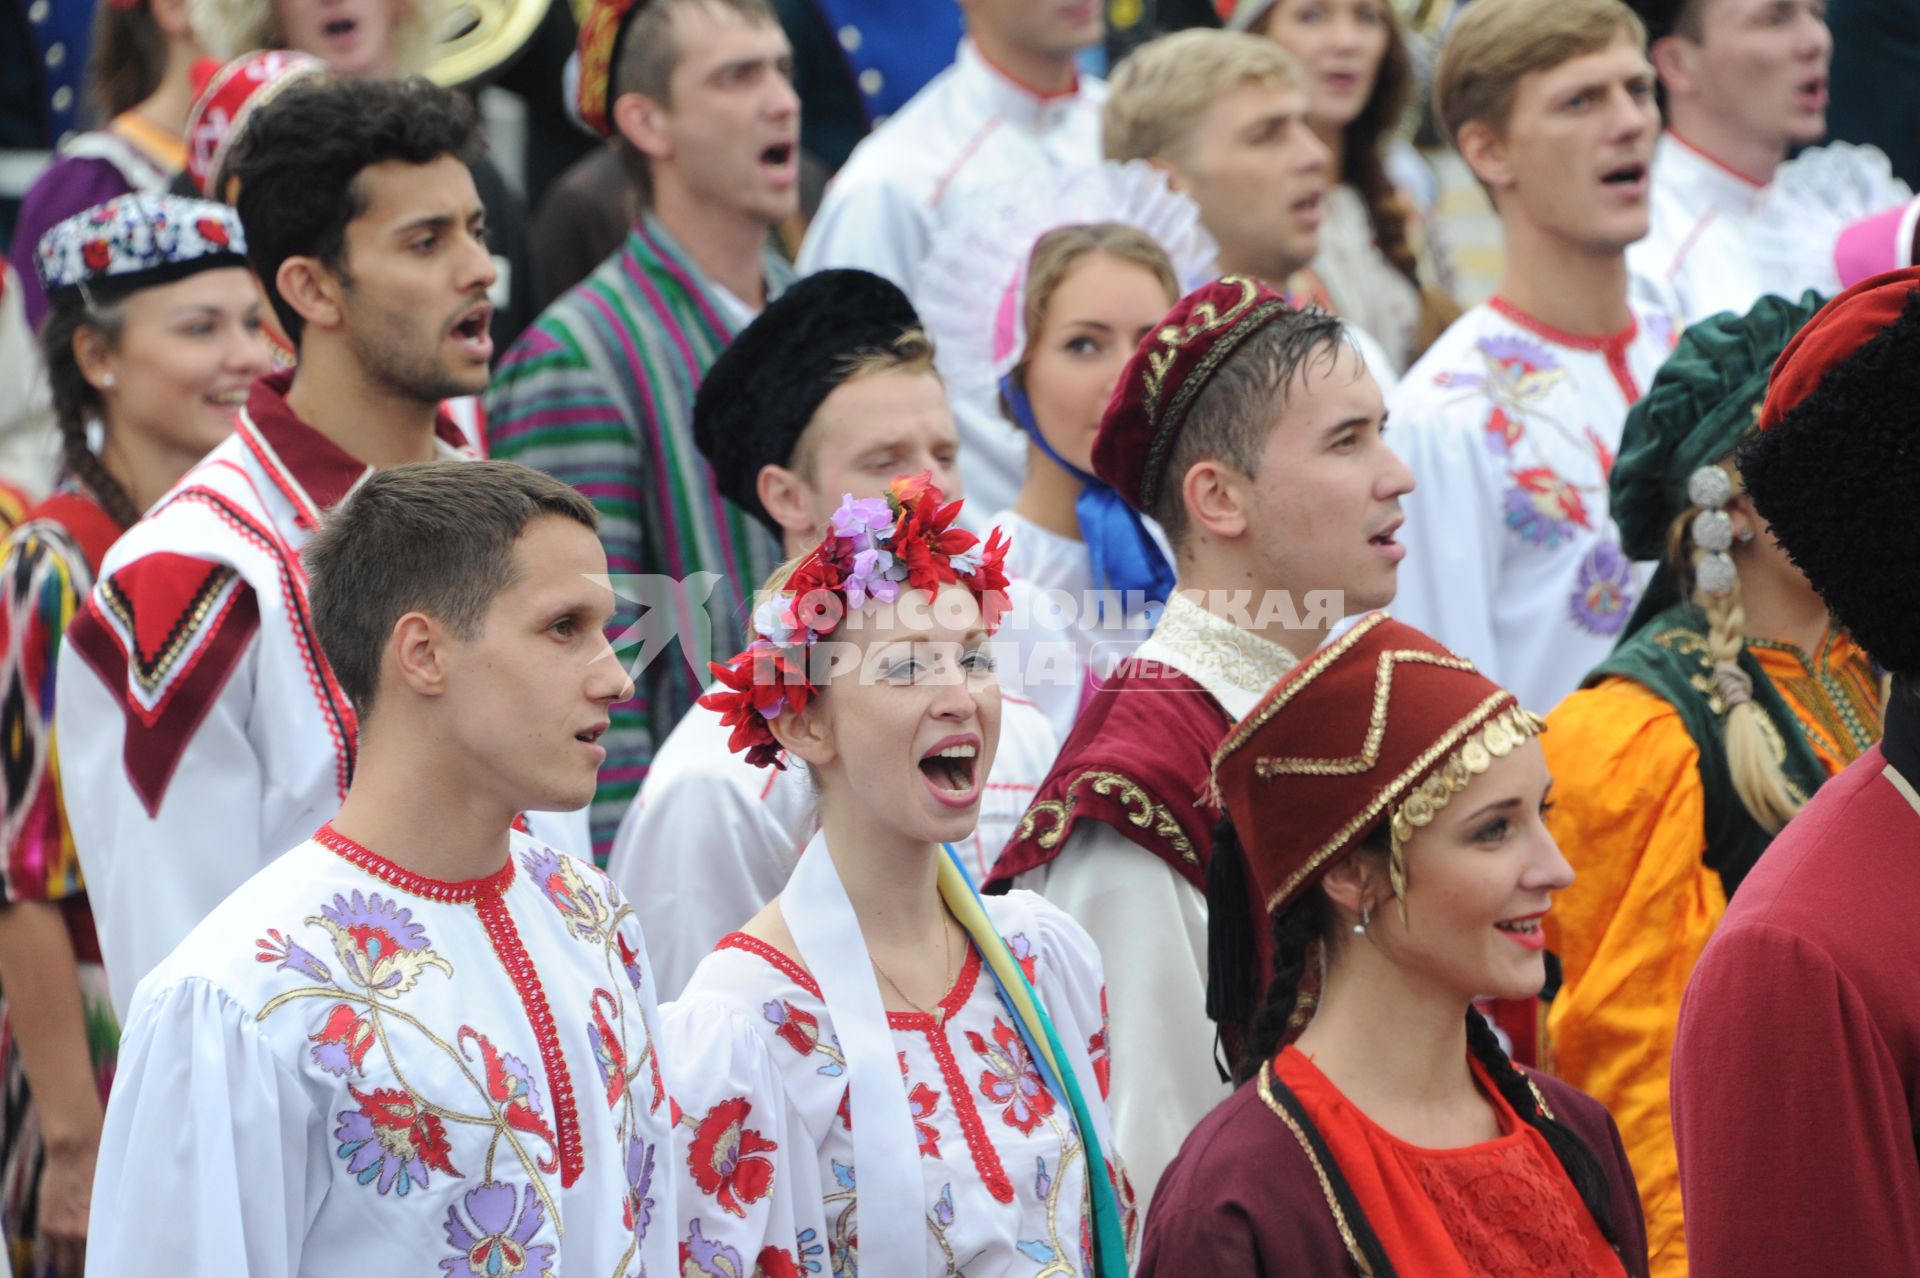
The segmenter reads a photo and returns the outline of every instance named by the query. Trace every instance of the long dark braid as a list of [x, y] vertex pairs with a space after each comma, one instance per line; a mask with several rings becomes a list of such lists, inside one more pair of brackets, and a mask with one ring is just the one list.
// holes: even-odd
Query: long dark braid
[[1466, 1016], [1469, 1051], [1480, 1061], [1502, 1096], [1520, 1118], [1539, 1131], [1566, 1172], [1609, 1244], [1619, 1244], [1607, 1178], [1595, 1154], [1578, 1135], [1558, 1120], [1543, 1113], [1528, 1078], [1507, 1056], [1491, 1023], [1475, 1009], [1469, 1008]]
[[1327, 897], [1318, 889], [1309, 891], [1274, 918], [1273, 929], [1274, 949], [1267, 995], [1247, 1026], [1245, 1051], [1237, 1066], [1235, 1083], [1241, 1083], [1257, 1074], [1263, 1062], [1269, 1061], [1300, 1029], [1294, 1022], [1304, 981], [1325, 928]]
[[104, 400], [82, 373], [74, 348], [74, 339], [83, 327], [97, 330], [109, 344], [119, 341], [121, 320], [118, 308], [107, 302], [90, 309], [74, 290], [65, 290], [54, 298], [42, 330], [42, 347], [56, 420], [61, 434], [64, 466], [118, 523], [129, 527], [139, 519], [142, 511], [87, 444], [88, 421], [104, 413]]

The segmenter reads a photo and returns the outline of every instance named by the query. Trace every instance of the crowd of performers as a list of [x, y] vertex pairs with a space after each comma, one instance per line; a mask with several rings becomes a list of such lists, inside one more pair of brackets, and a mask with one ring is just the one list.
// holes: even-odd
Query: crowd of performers
[[15, 1271], [36, 1275], [855, 1275], [1882, 1276], [1920, 1273], [1920, 1017], [1906, 904], [1920, 905], [1919, 571], [1901, 529], [1920, 481], [1920, 206], [1872, 147], [1821, 145], [1830, 39], [1818, 0], [1471, 0], [1431, 66], [1435, 120], [1499, 216], [1505, 259], [1496, 293], [1463, 311], [1447, 294], [1390, 136], [1416, 78], [1384, 0], [1241, 0], [1224, 25], [1146, 42], [1101, 83], [1074, 63], [1102, 29], [1099, 5], [969, 0], [960, 56], [853, 149], [790, 264], [775, 235], [797, 212], [799, 112], [786, 37], [765, 0], [593, 0], [583, 19], [572, 90], [638, 210], [620, 242], [497, 353], [488, 165], [470, 105], [419, 76], [412, 5], [354, 15], [307, 53], [264, 0], [112, 1], [174, 42], [214, 23], [240, 55], [199, 87], [175, 184], [127, 180], [137, 112], [59, 161], [28, 203], [32, 312], [62, 446], [59, 484], [17, 522], [0, 558], [5, 793], [0, 905], [6, 1094], [0, 1224]]

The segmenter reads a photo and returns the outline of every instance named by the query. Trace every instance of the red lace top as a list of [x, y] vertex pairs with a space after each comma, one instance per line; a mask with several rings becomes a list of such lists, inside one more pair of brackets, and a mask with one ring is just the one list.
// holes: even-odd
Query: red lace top
[[1453, 1149], [1429, 1149], [1406, 1143], [1377, 1125], [1345, 1097], [1303, 1052], [1289, 1046], [1276, 1059], [1276, 1073], [1299, 1099], [1349, 1185], [1371, 1228], [1399, 1272], [1430, 1278], [1624, 1278], [1624, 1269], [1543, 1137], [1520, 1120], [1475, 1060], [1471, 1065], [1484, 1093], [1495, 1106], [1502, 1135], [1492, 1141]]

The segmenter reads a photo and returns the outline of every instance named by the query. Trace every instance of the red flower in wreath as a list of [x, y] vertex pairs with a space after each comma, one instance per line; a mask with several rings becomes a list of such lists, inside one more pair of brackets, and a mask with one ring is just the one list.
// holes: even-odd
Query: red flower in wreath
[[744, 1096], [718, 1103], [698, 1122], [688, 1155], [688, 1166], [697, 1188], [716, 1199], [722, 1210], [744, 1219], [746, 1205], [758, 1201], [771, 1190], [775, 1170], [773, 1161], [765, 1155], [775, 1152], [778, 1146], [744, 1124], [753, 1106]]
[[709, 667], [722, 689], [703, 695], [698, 703], [721, 714], [722, 724], [732, 729], [728, 749], [745, 754], [750, 764], [784, 769], [778, 742], [769, 729], [768, 722], [789, 708], [799, 711], [807, 705], [812, 691], [803, 670], [771, 644], [757, 643], [728, 665], [711, 662]]

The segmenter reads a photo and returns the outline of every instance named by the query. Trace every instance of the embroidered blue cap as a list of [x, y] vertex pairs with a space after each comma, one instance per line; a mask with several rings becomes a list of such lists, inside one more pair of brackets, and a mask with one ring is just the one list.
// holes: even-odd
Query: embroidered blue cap
[[57, 223], [42, 236], [36, 251], [36, 268], [49, 295], [67, 287], [85, 290], [106, 285], [117, 291], [161, 283], [213, 267], [245, 265], [245, 237], [237, 212], [227, 205], [167, 195], [133, 194], [107, 201]]

